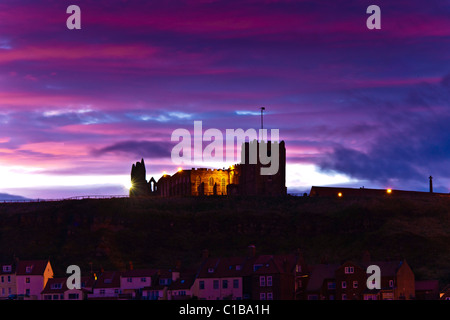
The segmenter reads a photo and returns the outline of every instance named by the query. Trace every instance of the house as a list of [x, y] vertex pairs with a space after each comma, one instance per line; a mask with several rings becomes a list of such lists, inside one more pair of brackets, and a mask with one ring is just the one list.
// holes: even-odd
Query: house
[[[336, 299], [341, 300], [405, 300], [414, 299], [415, 295], [415, 281], [414, 274], [405, 260], [401, 261], [366, 261], [362, 263], [356, 263], [349, 261], [342, 264], [337, 268], [335, 273], [336, 287]], [[371, 264], [380, 267], [381, 289], [369, 289], [366, 282], [369, 275], [366, 273], [367, 269]]]
[[301, 272], [301, 264], [298, 264], [298, 256], [293, 254], [288, 254], [284, 255], [261, 255], [252, 260], [251, 263], [247, 263], [247, 268], [252, 268], [244, 275], [251, 278], [251, 300], [294, 300], [295, 298], [297, 289], [296, 284], [302, 283], [297, 281], [296, 280], [297, 274]]
[[11, 263], [0, 263], [0, 299], [5, 299], [12, 295], [14, 295], [17, 293], [16, 286], [16, 267], [14, 263], [10, 262]]
[[134, 269], [123, 272], [120, 276], [120, 286], [122, 294], [122, 297], [126, 297], [130, 299], [139, 299], [142, 295], [142, 289], [145, 287], [150, 287], [152, 284], [152, 279], [157, 273], [157, 269]]
[[66, 285], [67, 278], [52, 278], [47, 281], [47, 282], [44, 288], [41, 293], [41, 299], [44, 300], [64, 300], [64, 292], [68, 289]]
[[39, 299], [42, 291], [46, 285], [48, 280], [53, 277], [53, 271], [50, 262], [47, 260], [27, 260], [21, 261], [19, 260], [16, 271], [16, 279], [17, 295], [23, 295], [27, 298], [32, 299]]
[[88, 294], [92, 288], [93, 280], [91, 277], [81, 277], [81, 289], [69, 289], [67, 286], [67, 277], [62, 277], [60, 278], [52, 278], [48, 280], [46, 285], [44, 289], [42, 290], [41, 295], [41, 300], [83, 300], [87, 299]]
[[183, 276], [179, 278], [170, 285], [167, 290], [167, 299], [170, 300], [186, 300], [191, 299], [193, 298], [193, 294], [192, 287], [194, 283], [195, 279], [195, 275], [186, 275], [188, 276]]
[[165, 300], [169, 299], [168, 294], [168, 287], [174, 283], [180, 276], [180, 271], [175, 271], [171, 269], [158, 269], [152, 279], [151, 285], [142, 288], [142, 294], [141, 298], [145, 300]]
[[193, 295], [202, 300], [239, 300], [243, 299], [243, 268], [247, 258], [239, 257], [228, 257], [226, 258], [207, 258], [202, 264], [192, 287]]
[[[350, 261], [347, 261], [338, 267], [335, 272], [336, 290], [336, 300], [359, 300], [363, 298], [363, 294], [367, 287], [366, 283], [367, 279], [366, 268]], [[368, 295], [366, 300], [370, 300]]]
[[309, 275], [305, 275], [306, 281], [306, 287], [302, 296], [301, 295], [301, 299], [308, 300], [336, 300], [336, 286], [335, 271], [339, 268], [340, 264], [316, 264], [309, 267]]
[[103, 271], [98, 277], [92, 289], [92, 292], [88, 294], [88, 299], [108, 300], [111, 299], [119, 299], [119, 295], [121, 294], [120, 280], [121, 272], [117, 271]]
[[142, 294], [141, 299], [146, 300], [166, 300], [168, 299], [167, 295], [167, 291], [168, 287], [165, 285], [151, 285], [153, 286], [144, 287], [142, 290]]
[[[367, 262], [363, 264], [364, 270], [370, 265], [375, 265], [379, 267], [381, 272], [381, 288], [377, 294], [377, 300], [409, 300], [415, 298], [415, 277], [413, 272], [405, 260], [400, 261], [377, 261]], [[375, 294], [376, 289], [371, 293], [370, 294]], [[366, 300], [366, 297], [362, 298]]]

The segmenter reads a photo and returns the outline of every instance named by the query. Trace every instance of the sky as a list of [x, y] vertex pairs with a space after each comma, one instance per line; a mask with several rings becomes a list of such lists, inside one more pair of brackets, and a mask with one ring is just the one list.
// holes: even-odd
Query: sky
[[[182, 1], [70, 0], [1, 0], [0, 5], [0, 193], [35, 198], [57, 199], [83, 195], [127, 195], [132, 164], [144, 158], [147, 170], [147, 179], [160, 177], [163, 171], [175, 172], [178, 166], [172, 162], [170, 155], [175, 143], [171, 141], [171, 134], [177, 127], [193, 131], [195, 121], [202, 121], [203, 128], [232, 129], [260, 128], [260, 107], [265, 107], [264, 128], [279, 130], [280, 140], [285, 140], [287, 152], [287, 186], [289, 192], [304, 192], [314, 185], [334, 185], [428, 191], [428, 176], [433, 175], [434, 191], [450, 193], [450, 2], [437, 0], [355, 1], [186, 0]], [[68, 5], [79, 5], [81, 12], [81, 29], [69, 30], [66, 25]], [[366, 8], [374, 3], [381, 8], [381, 29], [368, 29]]]

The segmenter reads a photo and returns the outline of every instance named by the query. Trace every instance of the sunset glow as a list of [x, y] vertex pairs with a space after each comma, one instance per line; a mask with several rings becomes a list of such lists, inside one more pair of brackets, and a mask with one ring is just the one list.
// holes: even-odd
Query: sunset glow
[[[31, 197], [59, 198], [89, 193], [128, 195], [131, 165], [142, 158], [146, 161], [147, 177], [160, 178], [163, 171], [170, 175], [180, 170], [169, 158], [174, 143], [170, 141], [171, 132], [180, 127], [191, 131], [194, 121], [202, 121], [205, 127], [224, 131], [228, 128], [260, 128], [260, 106], [264, 106], [264, 128], [280, 129], [280, 140], [286, 141], [287, 159], [286, 185], [290, 193], [306, 193], [312, 185], [342, 185], [417, 190], [428, 190], [428, 176], [433, 175], [436, 191], [450, 192], [450, 176], [448, 161], [450, 150], [449, 128], [450, 116], [450, 70], [448, 60], [450, 29], [450, 7], [441, 1], [377, 1], [382, 10], [382, 29], [369, 31], [366, 26], [366, 9], [371, 3], [296, 1], [264, 1], [257, 4], [252, 1], [175, 1], [170, 5], [163, 1], [77, 1], [82, 13], [82, 30], [67, 30], [67, 2], [19, 0], [1, 2], [0, 10], [0, 192]], [[228, 167], [233, 164], [224, 162], [210, 165], [216, 168]]]

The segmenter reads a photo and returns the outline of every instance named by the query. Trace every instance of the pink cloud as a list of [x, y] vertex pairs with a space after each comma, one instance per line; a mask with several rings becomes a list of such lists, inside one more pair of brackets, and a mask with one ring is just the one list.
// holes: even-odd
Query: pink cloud
[[0, 56], [0, 63], [7, 63], [19, 60], [31, 61], [40, 60], [66, 60], [89, 59], [141, 59], [148, 58], [155, 54], [158, 50], [156, 48], [142, 45], [85, 45], [79, 46], [75, 44], [72, 46], [63, 45], [57, 46], [36, 46], [26, 47], [4, 51]]

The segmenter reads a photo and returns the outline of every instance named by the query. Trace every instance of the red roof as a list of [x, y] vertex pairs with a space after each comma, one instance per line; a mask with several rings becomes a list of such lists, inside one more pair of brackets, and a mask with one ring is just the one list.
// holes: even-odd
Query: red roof
[[[52, 278], [48, 279], [48, 280], [45, 287], [41, 293], [44, 294], [61, 294], [68, 290], [69, 290], [67, 286], [67, 277], [62, 277], [58, 278]], [[93, 278], [89, 277], [81, 277], [81, 282], [86, 284], [87, 283]], [[80, 289], [86, 292], [90, 291], [84, 288]]]
[[63, 293], [68, 289], [66, 285], [67, 278], [49, 278], [47, 282], [45, 287], [41, 293], [44, 294], [48, 294], [52, 293], [56, 294], [59, 293]]
[[97, 280], [95, 284], [95, 289], [102, 288], [115, 288], [120, 287], [120, 278], [121, 272], [117, 271], [106, 271], [99, 275]]
[[158, 271], [157, 269], [132, 269], [134, 270], [129, 270], [121, 273], [121, 277], [125, 278], [138, 277], [151, 277], [155, 275]]
[[18, 262], [17, 270], [16, 275], [43, 275], [44, 272], [47, 266], [50, 262], [47, 260], [24, 260]]
[[243, 271], [245, 263], [247, 262], [247, 258], [239, 257], [226, 257], [224, 258], [209, 258], [205, 260], [199, 271], [198, 276], [200, 278], [215, 278], [234, 277], [238, 277], [243, 275]]
[[311, 271], [308, 282], [307, 287], [307, 292], [314, 292], [319, 291], [322, 287], [324, 280], [329, 279], [335, 279], [335, 271], [341, 266], [337, 264], [318, 264], [310, 266]]
[[205, 260], [199, 271], [198, 276], [200, 278], [215, 278], [238, 277], [248, 276], [252, 274], [264, 274], [287, 273], [294, 272], [297, 259], [296, 255], [292, 254], [287, 254], [285, 255], [262, 255], [250, 258], [244, 257], [209, 258]]

